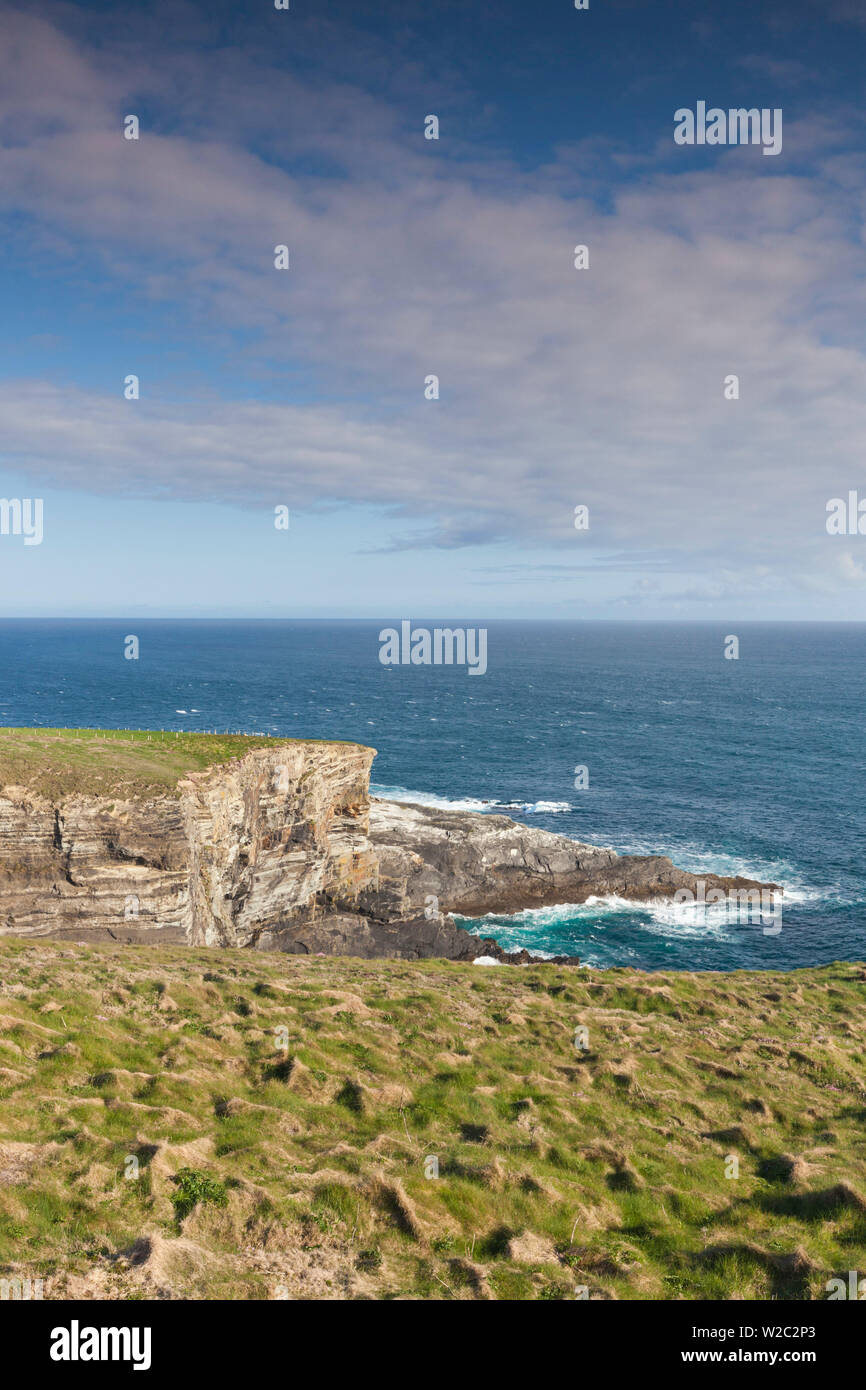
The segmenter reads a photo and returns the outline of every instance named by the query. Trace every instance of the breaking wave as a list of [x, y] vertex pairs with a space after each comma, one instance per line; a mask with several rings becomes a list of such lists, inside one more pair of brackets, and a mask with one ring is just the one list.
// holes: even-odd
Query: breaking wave
[[454, 810], [481, 812], [517, 812], [523, 815], [538, 814], [556, 814], [571, 811], [571, 806], [569, 802], [542, 800], [534, 801], [500, 801], [496, 799], [464, 798], [449, 798], [432, 793], [416, 791], [399, 786], [371, 784], [371, 795], [382, 799]]

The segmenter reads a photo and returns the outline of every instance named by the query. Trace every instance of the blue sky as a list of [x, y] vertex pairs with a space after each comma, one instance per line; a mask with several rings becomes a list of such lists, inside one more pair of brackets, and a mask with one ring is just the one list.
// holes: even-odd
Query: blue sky
[[[588, 12], [558, 3], [315, 4], [174, 3], [0, 6], [0, 444], [1, 496], [45, 499], [42, 544], [0, 534], [1, 615], [382, 616], [397, 615], [866, 619], [866, 536], [828, 536], [826, 501], [866, 485], [866, 234], [866, 118], [862, 109], [866, 11], [858, 0], [725, 4], [591, 0]], [[783, 152], [768, 159], [758, 147], [677, 147], [674, 111], [697, 105], [782, 109]], [[122, 399], [126, 374], [140, 376], [141, 399]], [[140, 140], [121, 138], [126, 114], [140, 117]], [[290, 246], [290, 270], [273, 269], [275, 244]], [[590, 246], [590, 268], [574, 270], [575, 244]], [[422, 138], [427, 114], [440, 117], [439, 141]], [[290, 530], [274, 529], [275, 506], [291, 508]], [[589, 530], [574, 530], [577, 504], [590, 506]], [[728, 373], [740, 377], [739, 400], [722, 395]], [[440, 399], [424, 400], [427, 375], [440, 377]]]

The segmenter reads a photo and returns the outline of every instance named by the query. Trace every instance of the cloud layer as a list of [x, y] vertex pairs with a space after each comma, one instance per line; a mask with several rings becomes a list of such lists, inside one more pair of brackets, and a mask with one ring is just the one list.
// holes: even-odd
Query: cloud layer
[[[243, 49], [144, 54], [94, 42], [32, 14], [9, 11], [0, 59], [0, 210], [16, 228], [24, 218], [31, 264], [45, 257], [73, 281], [94, 258], [133, 322], [142, 307], [178, 319], [175, 353], [186, 333], [217, 357], [217, 381], [203, 385], [193, 346], [174, 386], [143, 378], [140, 402], [122, 400], [122, 377], [138, 365], [127, 360], [101, 385], [74, 371], [0, 386], [0, 428], [6, 465], [41, 484], [130, 495], [305, 507], [370, 504], [394, 516], [393, 548], [505, 542], [514, 549], [571, 545], [575, 504], [591, 507], [587, 550], [630, 573], [649, 552], [706, 574], [711, 585], [760, 572], [810, 588], [863, 584], [860, 558], [843, 560], [824, 530], [824, 504], [862, 480], [866, 433], [863, 123], [860, 115], [840, 108], [786, 125], [783, 156], [768, 162], [756, 148], [723, 150], [699, 165], [661, 128], [642, 150], [596, 140], [567, 144], [532, 170], [487, 144], [477, 146], [445, 111], [439, 143], [421, 139], [424, 109], [338, 81], [307, 81]], [[142, 114], [141, 141], [123, 141], [120, 122], [129, 110]], [[273, 247], [291, 246], [291, 271], [273, 269]], [[589, 270], [574, 270], [573, 247], [589, 246]], [[724, 400], [724, 378], [739, 376], [740, 400]], [[440, 379], [439, 401], [422, 396], [429, 373]]]

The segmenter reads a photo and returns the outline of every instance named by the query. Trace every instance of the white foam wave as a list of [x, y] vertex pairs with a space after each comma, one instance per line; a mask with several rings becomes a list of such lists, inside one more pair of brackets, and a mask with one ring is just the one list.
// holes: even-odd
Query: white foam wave
[[625, 843], [616, 843], [617, 852], [626, 855], [664, 855], [670, 858], [677, 867], [698, 877], [704, 874], [714, 874], [723, 877], [741, 877], [765, 883], [777, 883], [784, 889], [784, 905], [805, 904], [836, 898], [837, 894], [831, 886], [821, 887], [806, 882], [799, 871], [788, 860], [739, 856], [729, 852], [710, 851], [692, 842], [667, 843], [636, 840]]
[[495, 802], [471, 798], [448, 798], [432, 793], [420, 792], [398, 786], [385, 786], [371, 783], [371, 794], [377, 798], [440, 808], [470, 811], [487, 811], [494, 808]]
[[[705, 904], [673, 901], [669, 899], [634, 900], [611, 894], [589, 896], [582, 904], [568, 903], [525, 909], [513, 915], [489, 913], [480, 919], [462, 918], [455, 914], [455, 920], [477, 934], [493, 936], [510, 950], [518, 943], [540, 953], [536, 938], [549, 939], [556, 936], [559, 929], [585, 926], [603, 930], [607, 919], [629, 916], [641, 920], [634, 923], [639, 930], [666, 936], [705, 938], [709, 935], [719, 940], [733, 940], [737, 929], [750, 924], [755, 927], [771, 926], [778, 920], [773, 915], [774, 904], [767, 899], [763, 902], [764, 918], [757, 903], [751, 916], [745, 905], [718, 903]], [[785, 897], [775, 899], [775, 906], [784, 912]]]
[[496, 799], [485, 799], [469, 797], [451, 798], [428, 792], [421, 792], [399, 786], [371, 784], [371, 794], [378, 798], [447, 809], [484, 812], [518, 812], [523, 815], [534, 814], [557, 814], [571, 810], [570, 803], [554, 801], [514, 801], [502, 802]]

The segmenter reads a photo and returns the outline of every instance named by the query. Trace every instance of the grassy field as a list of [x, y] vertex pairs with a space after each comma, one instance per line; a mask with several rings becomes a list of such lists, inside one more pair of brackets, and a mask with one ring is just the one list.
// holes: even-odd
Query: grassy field
[[248, 735], [186, 733], [146, 730], [140, 731], [73, 729], [0, 728], [0, 787], [20, 784], [50, 799], [75, 794], [121, 794], [129, 796], [171, 791], [184, 775], [227, 762], [253, 749], [295, 742], [290, 739]]
[[1, 939], [0, 948], [0, 1277], [42, 1278], [46, 1297], [180, 1298], [571, 1299], [584, 1287], [592, 1299], [823, 1299], [828, 1278], [866, 1269], [866, 969], [849, 963], [791, 973], [669, 974], [291, 957], [177, 948], [95, 947]]

